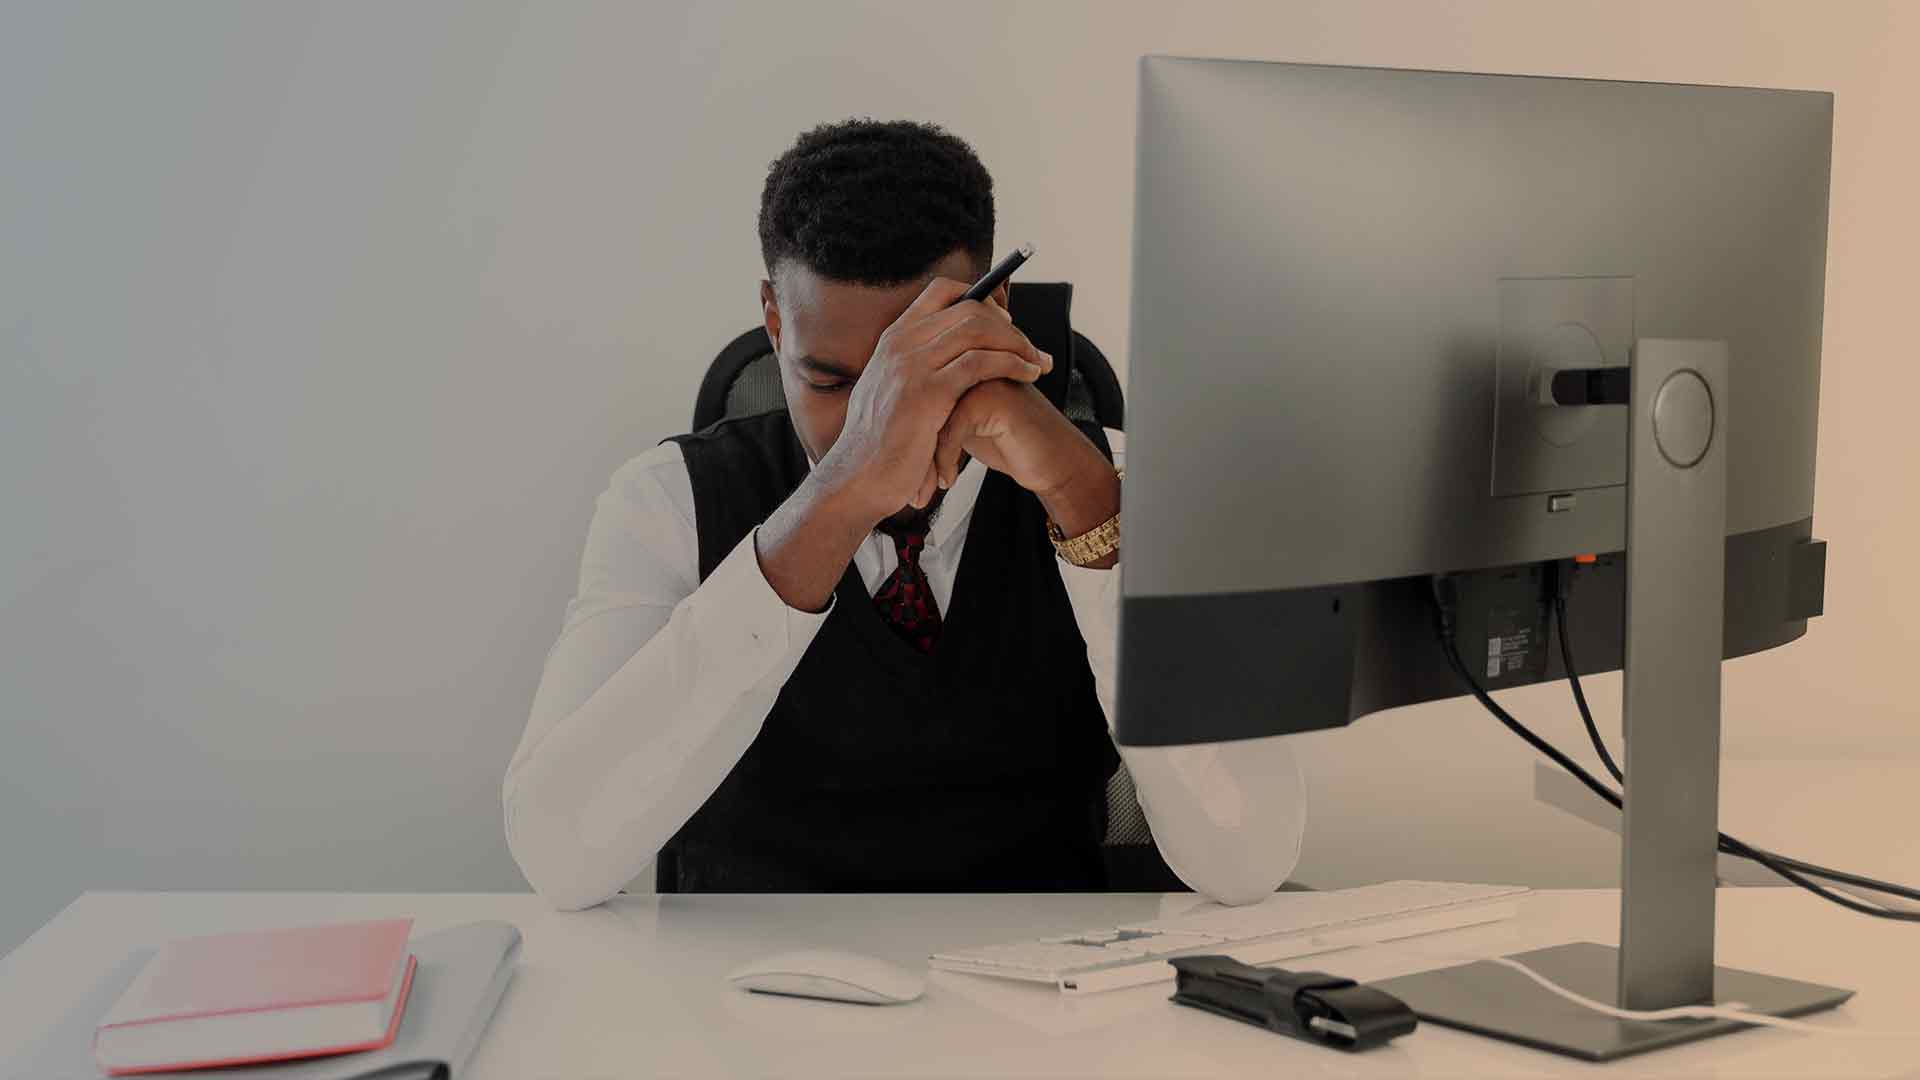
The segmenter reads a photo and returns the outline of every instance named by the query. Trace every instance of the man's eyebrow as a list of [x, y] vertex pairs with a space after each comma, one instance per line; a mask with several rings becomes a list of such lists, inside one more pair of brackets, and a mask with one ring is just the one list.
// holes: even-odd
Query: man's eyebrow
[[835, 363], [809, 354], [801, 358], [798, 362], [800, 366], [825, 375], [852, 380], [858, 378], [859, 372]]

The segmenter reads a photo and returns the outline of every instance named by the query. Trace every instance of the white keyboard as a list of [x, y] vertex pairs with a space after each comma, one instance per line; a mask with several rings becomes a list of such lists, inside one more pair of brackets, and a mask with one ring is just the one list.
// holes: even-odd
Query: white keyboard
[[1337, 891], [1277, 893], [1259, 904], [1231, 908], [1206, 902], [1180, 916], [1100, 928], [1024, 942], [971, 948], [931, 955], [930, 966], [941, 970], [1055, 984], [1065, 992], [1092, 992], [1173, 979], [1174, 971], [1165, 958], [1183, 954], [1223, 954], [1255, 964], [1501, 920], [1513, 916], [1517, 900], [1531, 890], [1515, 886], [1399, 881]]

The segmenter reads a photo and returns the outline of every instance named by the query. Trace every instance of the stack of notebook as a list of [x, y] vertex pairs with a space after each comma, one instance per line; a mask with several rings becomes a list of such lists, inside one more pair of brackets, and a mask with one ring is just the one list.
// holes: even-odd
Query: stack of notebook
[[510, 923], [473, 923], [410, 939], [411, 919], [191, 938], [134, 953], [98, 983], [34, 1051], [8, 1066], [7, 1076], [43, 1080], [96, 1080], [104, 1074], [231, 1080], [424, 1080], [457, 1076], [479, 1040], [515, 968], [521, 936]]
[[406, 947], [412, 919], [378, 921], [199, 937], [167, 943], [149, 960], [96, 1028], [95, 1060], [110, 1076], [258, 1063], [378, 1049], [390, 1045], [398, 1031], [416, 963]]

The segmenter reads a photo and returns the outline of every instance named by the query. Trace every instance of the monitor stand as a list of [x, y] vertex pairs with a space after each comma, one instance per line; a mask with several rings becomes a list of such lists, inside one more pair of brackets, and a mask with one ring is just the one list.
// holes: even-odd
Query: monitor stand
[[[1839, 1005], [1853, 992], [1714, 965], [1721, 659], [1723, 655], [1728, 353], [1725, 342], [1640, 339], [1632, 352], [1629, 393], [1626, 630], [1624, 676], [1625, 773], [1620, 948], [1582, 942], [1515, 954], [1512, 958], [1582, 996], [1637, 1011], [1711, 1003], [1741, 1003], [1751, 1011], [1791, 1017]], [[1722, 1020], [1626, 1021], [1608, 1017], [1552, 994], [1514, 970], [1484, 961], [1374, 983], [1408, 1003], [1423, 1020], [1596, 1062], [1743, 1029], [1747, 1025]]]

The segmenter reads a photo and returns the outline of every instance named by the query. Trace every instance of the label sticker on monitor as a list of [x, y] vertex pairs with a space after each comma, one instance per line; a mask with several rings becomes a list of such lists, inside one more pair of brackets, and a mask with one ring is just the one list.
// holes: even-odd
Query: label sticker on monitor
[[1520, 674], [1528, 669], [1536, 637], [1532, 628], [1520, 621], [1519, 613], [1498, 611], [1490, 613], [1492, 621], [1507, 624], [1499, 628], [1506, 630], [1502, 636], [1488, 636], [1487, 665], [1487, 679], [1493, 679]]

